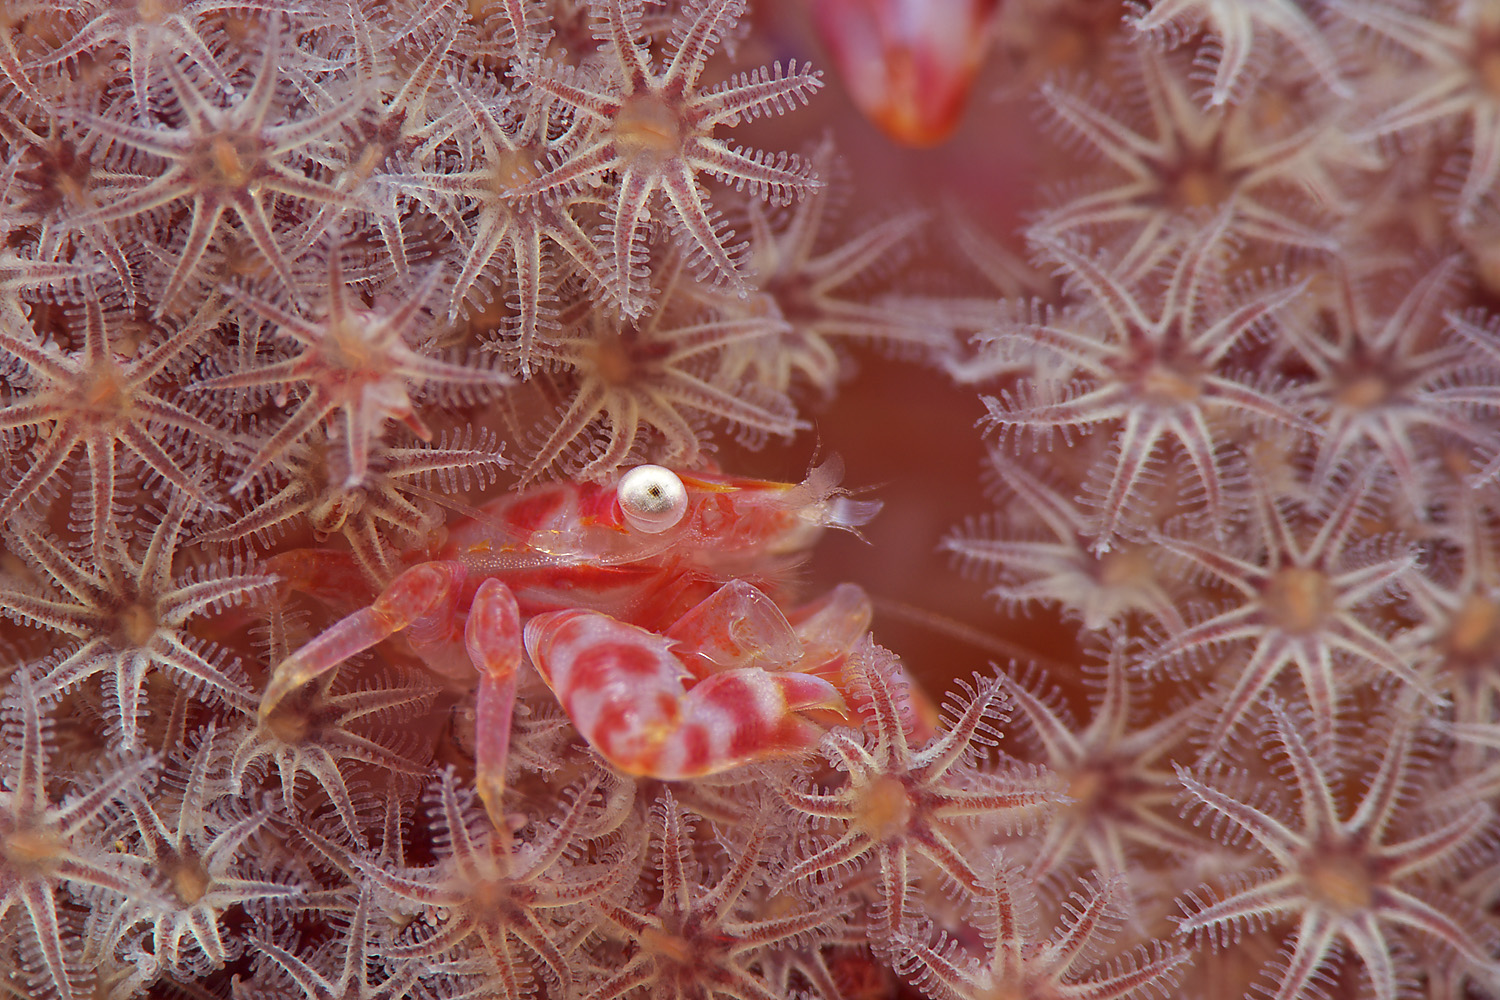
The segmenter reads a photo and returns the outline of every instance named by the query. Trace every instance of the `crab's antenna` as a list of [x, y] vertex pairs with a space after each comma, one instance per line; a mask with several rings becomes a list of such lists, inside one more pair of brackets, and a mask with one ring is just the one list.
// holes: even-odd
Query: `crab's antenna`
[[851, 491], [839, 486], [844, 470], [843, 460], [836, 454], [832, 454], [820, 464], [813, 467], [803, 481], [786, 494], [784, 502], [791, 506], [804, 508], [816, 512], [815, 519], [819, 525], [849, 531], [859, 537], [864, 538], [857, 529], [872, 520], [884, 505], [880, 500], [858, 500], [852, 498]]

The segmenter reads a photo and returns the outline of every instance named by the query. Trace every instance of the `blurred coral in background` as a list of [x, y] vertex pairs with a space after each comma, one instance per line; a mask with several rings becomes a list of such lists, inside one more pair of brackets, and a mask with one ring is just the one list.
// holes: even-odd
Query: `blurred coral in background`
[[[1500, 5], [1496, 0], [1006, 0], [1000, 3], [808, 0], [8, 0], [0, 20], [0, 995], [35, 998], [767, 998], [1492, 997], [1500, 995]], [[651, 647], [683, 694], [648, 705], [627, 652]], [[565, 665], [546, 659], [573, 611], [610, 639]], [[431, 596], [411, 582], [459, 564], [504, 583]], [[714, 724], [718, 696], [747, 729], [672, 757], [664, 748]], [[514, 590], [527, 638], [474, 638]], [[671, 468], [641, 496], [619, 483], [643, 462]]]

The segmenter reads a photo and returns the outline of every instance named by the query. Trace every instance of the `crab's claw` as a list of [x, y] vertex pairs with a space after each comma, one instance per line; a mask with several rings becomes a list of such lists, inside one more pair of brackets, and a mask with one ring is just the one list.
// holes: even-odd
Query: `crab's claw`
[[998, 0], [814, 0], [814, 20], [857, 107], [894, 139], [912, 146], [931, 146], [949, 137], [960, 118], [990, 38], [989, 22]]
[[806, 712], [845, 712], [840, 691], [821, 677], [758, 667], [731, 667], [699, 679], [676, 653], [674, 640], [596, 612], [575, 609], [538, 615], [526, 622], [523, 639], [530, 658], [584, 738], [613, 765], [624, 772], [675, 781], [715, 773], [746, 763], [814, 747], [825, 730], [800, 714]]

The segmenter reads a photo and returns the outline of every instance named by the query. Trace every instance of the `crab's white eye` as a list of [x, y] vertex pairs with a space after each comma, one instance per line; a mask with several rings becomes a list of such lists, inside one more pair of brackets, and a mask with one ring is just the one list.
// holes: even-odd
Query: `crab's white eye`
[[657, 465], [643, 465], [633, 469], [622, 477], [618, 490], [618, 498], [627, 522], [633, 529], [653, 534], [665, 531], [679, 523], [687, 510], [688, 502], [686, 490], [680, 478], [670, 470]]

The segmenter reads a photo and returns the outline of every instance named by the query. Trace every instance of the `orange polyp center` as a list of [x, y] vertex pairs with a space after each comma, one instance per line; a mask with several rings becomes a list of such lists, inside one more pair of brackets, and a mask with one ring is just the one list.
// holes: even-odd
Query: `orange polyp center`
[[362, 181], [372, 176], [375, 172], [388, 157], [389, 151], [386, 147], [372, 142], [366, 146], [354, 162], [351, 169], [354, 176]]
[[1272, 579], [1263, 597], [1263, 605], [1273, 625], [1285, 632], [1294, 633], [1311, 633], [1320, 629], [1334, 609], [1335, 592], [1326, 575], [1316, 569], [1293, 567], [1281, 570]]
[[1143, 374], [1140, 381], [1140, 390], [1146, 398], [1158, 404], [1177, 405], [1195, 401], [1201, 395], [1201, 388], [1197, 379], [1161, 364], [1153, 364]]
[[879, 778], [866, 789], [858, 802], [858, 823], [874, 841], [883, 841], [904, 835], [911, 819], [914, 809], [905, 785], [896, 777], [887, 775]]
[[612, 127], [612, 134], [621, 155], [631, 163], [660, 164], [680, 151], [683, 143], [680, 115], [659, 97], [649, 94], [641, 94], [628, 99], [623, 106]]
[[284, 700], [264, 718], [264, 726], [277, 740], [290, 745], [299, 745], [308, 739], [315, 729], [316, 722], [313, 712], [307, 707], [298, 703], [299, 699], [292, 697]]
[[680, 936], [664, 932], [651, 927], [647, 927], [640, 932], [639, 941], [642, 948], [679, 966], [689, 965], [694, 957], [694, 949]]
[[232, 142], [222, 136], [216, 136], [210, 143], [209, 156], [216, 179], [215, 187], [238, 188], [243, 187], [248, 179], [249, 172], [239, 151]]
[[1066, 795], [1071, 801], [1068, 807], [1071, 812], [1087, 814], [1093, 811], [1104, 790], [1104, 778], [1097, 770], [1085, 769], [1077, 772], [1070, 776]]
[[1495, 649], [1500, 643], [1500, 604], [1481, 594], [1471, 594], [1453, 617], [1446, 638], [1446, 643], [1451, 653], [1462, 656], [1476, 654]]
[[1500, 97], [1500, 52], [1489, 46], [1483, 46], [1477, 54], [1474, 66], [1476, 76], [1482, 89], [1493, 98]]
[[503, 198], [534, 180], [538, 175], [535, 155], [531, 151], [523, 149], [503, 152], [492, 161], [487, 180], [492, 193]]
[[1112, 550], [1100, 559], [1098, 571], [1098, 580], [1104, 585], [1109, 587], [1128, 586], [1138, 586], [1151, 580], [1155, 574], [1144, 548], [1121, 548]]
[[220, 267], [223, 274], [241, 276], [247, 279], [246, 284], [251, 284], [268, 276], [271, 272], [271, 265], [251, 239], [243, 237], [231, 237], [224, 240]]
[[84, 205], [86, 202], [88, 190], [84, 180], [65, 174], [56, 179], [57, 188], [61, 192], [66, 203], [73, 205]]
[[106, 364], [91, 371], [82, 383], [79, 401], [80, 408], [96, 416], [119, 416], [127, 410], [129, 397], [128, 386], [115, 365]]
[[59, 843], [56, 837], [44, 830], [22, 829], [0, 837], [0, 854], [11, 867], [33, 871], [50, 867], [59, 857]]
[[1348, 856], [1321, 857], [1312, 858], [1304, 865], [1303, 874], [1312, 897], [1321, 903], [1341, 913], [1352, 914], [1368, 909], [1373, 900], [1373, 889], [1369, 870], [1356, 859]]
[[1341, 388], [1337, 398], [1338, 403], [1347, 409], [1360, 410], [1370, 410], [1384, 402], [1390, 394], [1390, 387], [1385, 380], [1372, 374], [1357, 377]]
[[1207, 174], [1200, 170], [1194, 169], [1186, 172], [1178, 180], [1176, 188], [1177, 203], [1182, 206], [1196, 208], [1211, 207], [1220, 203], [1225, 196], [1224, 186], [1217, 177]]
[[331, 365], [344, 370], [377, 377], [390, 366], [389, 352], [386, 348], [386, 322], [380, 314], [357, 309], [347, 312], [342, 320], [328, 323], [326, 336], [320, 345], [323, 358]]
[[154, 609], [137, 603], [128, 606], [120, 613], [117, 619], [120, 635], [127, 647], [142, 647], [149, 643], [156, 633], [158, 624]]
[[141, 23], [152, 24], [159, 24], [166, 18], [169, 12], [167, 5], [163, 0], [139, 0], [137, 7], [137, 15]]
[[610, 386], [628, 386], [637, 378], [637, 367], [623, 335], [602, 336], [585, 347], [584, 353], [596, 377]]
[[505, 914], [512, 904], [511, 882], [498, 871], [492, 869], [488, 875], [478, 879], [466, 889], [468, 908], [474, 913], [483, 915], [485, 922], [495, 925], [502, 924]]
[[173, 891], [181, 903], [187, 906], [195, 905], [204, 899], [212, 882], [212, 878], [200, 858], [194, 855], [176, 855], [168, 863], [169, 881]]
[[1202, 147], [1183, 150], [1177, 159], [1159, 163], [1158, 171], [1162, 179], [1162, 198], [1177, 210], [1212, 208], [1222, 205], [1231, 198], [1243, 172], [1227, 169], [1219, 149], [1219, 139], [1215, 139]]

